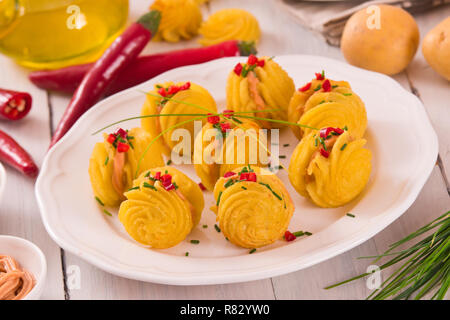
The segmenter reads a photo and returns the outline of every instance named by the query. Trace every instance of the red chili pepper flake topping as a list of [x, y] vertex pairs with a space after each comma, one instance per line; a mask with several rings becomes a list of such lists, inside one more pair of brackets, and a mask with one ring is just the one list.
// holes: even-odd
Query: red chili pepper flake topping
[[172, 184], [172, 177], [171, 175], [166, 173], [167, 174], [162, 175], [159, 180], [165, 189], [165, 190], [169, 191], [174, 189], [176, 188], [174, 184], [173, 182]]
[[113, 134], [109, 134], [107, 139], [107, 143], [108, 141], [111, 145], [112, 144], [116, 141], [116, 136]]
[[[177, 93], [181, 91], [187, 90], [190, 88], [191, 84], [190, 82], [187, 82], [180, 86], [174, 85], [170, 85], [170, 86], [166, 88], [159, 86], [156, 87], [160, 88], [156, 91], [164, 98], [170, 98]], [[163, 102], [166, 102], [168, 100], [163, 100]]]
[[161, 172], [156, 172], [153, 178], [156, 180], [160, 180], [161, 178]]
[[228, 173], [227, 171], [224, 175], [225, 178], [227, 178], [231, 176], [233, 176], [237, 173], [230, 171]]
[[257, 177], [255, 172], [242, 172], [240, 175], [239, 180], [242, 181], [255, 182], [257, 181]]
[[296, 236], [292, 233], [290, 231], [286, 231], [284, 237], [286, 241], [291, 242], [289, 241], [294, 241], [296, 238]]
[[248, 58], [247, 64], [248, 63], [250, 65], [254, 65], [258, 63], [258, 59], [255, 55], [251, 54]]
[[310, 89], [312, 84], [311, 83], [310, 81], [309, 83], [308, 83], [304, 86], [298, 89], [300, 92], [304, 92]]
[[224, 123], [220, 123], [221, 130], [222, 132], [226, 132], [226, 131], [231, 129], [231, 127], [230, 123], [226, 122], [222, 122]]
[[328, 127], [326, 128], [322, 128], [320, 131], [320, 137], [326, 139], [329, 135], [329, 134], [334, 132], [338, 135], [344, 133], [344, 130], [339, 128]]
[[119, 142], [117, 145], [117, 152], [121, 153], [126, 152], [128, 151], [130, 147], [129, 145], [125, 143]]
[[124, 138], [124, 139], [126, 138], [128, 134], [127, 131], [121, 128], [119, 128], [116, 132], [115, 134], [117, 135], [115, 136], [120, 135], [120, 137]]
[[241, 63], [239, 63], [235, 66], [234, 71], [237, 76], [240, 76], [243, 69], [243, 67]]
[[234, 112], [234, 110], [227, 110], [229, 109], [223, 111], [223, 116], [227, 118], [231, 118], [233, 116]]
[[330, 154], [330, 152], [325, 150], [322, 148], [320, 149], [320, 153], [323, 157], [328, 158]]
[[206, 191], [207, 190], [205, 186], [200, 182], [199, 184], [198, 184], [200, 188], [202, 191]]
[[323, 82], [322, 87], [324, 92], [330, 92], [331, 90], [331, 84], [329, 80], [330, 79], [327, 79]]
[[213, 125], [218, 123], [220, 122], [220, 118], [219, 116], [215, 116], [210, 113], [207, 115], [211, 115], [211, 116], [207, 118], [207, 121], [212, 124], [213, 124]]
[[165, 97], [167, 96], [167, 92], [165, 88], [161, 88], [159, 89], [158, 90], [158, 94], [162, 95], [161, 96]]
[[257, 65], [257, 66], [262, 67], [264, 67], [265, 63], [265, 60], [261, 59], [262, 60], [258, 60]]
[[316, 79], [319, 80], [324, 80], [325, 78], [325, 73], [323, 69], [321, 73], [315, 73]]

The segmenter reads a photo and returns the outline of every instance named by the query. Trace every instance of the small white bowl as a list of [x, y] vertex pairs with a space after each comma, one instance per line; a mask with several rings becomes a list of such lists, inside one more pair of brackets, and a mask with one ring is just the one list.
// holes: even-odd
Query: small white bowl
[[20, 264], [21, 268], [25, 269], [32, 274], [36, 282], [34, 287], [23, 300], [38, 300], [40, 297], [44, 288], [47, 270], [46, 258], [42, 252], [36, 245], [29, 241], [18, 237], [4, 235], [0, 235], [0, 254], [5, 255], [9, 255], [15, 259]]
[[5, 188], [6, 184], [6, 172], [2, 164], [0, 162], [0, 201], [1, 203], [3, 193], [4, 193]]

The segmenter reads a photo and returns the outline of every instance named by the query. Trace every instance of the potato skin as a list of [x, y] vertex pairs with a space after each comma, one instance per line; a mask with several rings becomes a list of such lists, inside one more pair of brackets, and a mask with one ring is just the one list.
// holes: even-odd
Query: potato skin
[[367, 13], [367, 9], [363, 9], [355, 13], [347, 22], [344, 29], [341, 41], [341, 49], [344, 56], [349, 63], [358, 67], [390, 75], [396, 74], [404, 70], [413, 58], [417, 50], [420, 38], [418, 26], [414, 19], [409, 13], [402, 9], [397, 7], [386, 5], [378, 5], [379, 9], [380, 24], [380, 28], [369, 28], [367, 23], [371, 18], [374, 13], [372, 12]]
[[450, 17], [447, 17], [427, 34], [423, 40], [422, 49], [423, 54], [425, 58], [428, 63], [435, 71], [441, 75], [446, 79], [450, 81]]

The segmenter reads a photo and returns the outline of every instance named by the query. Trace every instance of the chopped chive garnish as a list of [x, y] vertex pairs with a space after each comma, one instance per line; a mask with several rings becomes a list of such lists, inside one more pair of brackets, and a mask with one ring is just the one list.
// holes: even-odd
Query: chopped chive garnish
[[247, 188], [243, 186], [241, 186], [242, 189], [247, 190]]
[[226, 237], [224, 238], [228, 241], [230, 240]]
[[338, 87], [338, 85], [333, 85], [332, 87], [333, 89]]
[[208, 225], [204, 225], [201, 227], [205, 228], [208, 228]]
[[321, 84], [320, 84], [313, 90], [316, 91], [317, 91], [321, 89]]
[[270, 186], [271, 185], [269, 185], [265, 183], [259, 182], [259, 184], [263, 185], [269, 189], [275, 197], [276, 197], [280, 200], [282, 200], [282, 198], [275, 192], [274, 192]]
[[302, 231], [296, 231], [298, 232], [293, 232], [293, 235], [297, 236], [295, 237], [300, 237], [306, 234]]
[[128, 143], [133, 150], [134, 148], [134, 146], [131, 141], [128, 141]]
[[149, 170], [145, 175], [144, 177], [149, 177], [151, 173]]
[[185, 252], [185, 255], [186, 257], [189, 256], [189, 252]]
[[102, 206], [104, 206], [104, 204], [101, 200], [101, 199], [96, 196], [95, 198], [98, 203]]
[[103, 213], [104, 213], [109, 216], [112, 216], [112, 214], [108, 211], [105, 209], [103, 209]]
[[146, 182], [144, 182], [143, 185], [144, 187], [149, 188], [153, 190], [157, 191], [156, 187], [155, 187], [152, 185]]
[[167, 165], [171, 165], [172, 161], [170, 158], [167, 162]]
[[221, 230], [217, 224], [214, 225], [215, 230], [219, 233], [221, 232]]
[[256, 248], [254, 248], [250, 250], [249, 253], [250, 254], [251, 254], [255, 252], [256, 252]]
[[179, 188], [177, 184], [175, 183], [177, 182], [172, 182], [172, 185], [176, 188], [174, 189], [178, 189]]
[[319, 146], [318, 145], [318, 138], [316, 138], [315, 141], [315, 147]]
[[343, 93], [344, 96], [350, 96], [353, 94], [351, 93]]
[[355, 218], [355, 215], [354, 215], [350, 213], [345, 214], [350, 217]]
[[135, 187], [131, 187], [133, 188], [128, 189], [128, 191], [137, 190], [141, 188], [138, 186]]
[[224, 185], [225, 188], [227, 188], [232, 185], [233, 185], [235, 181], [233, 179], [229, 179]]
[[105, 160], [104, 164], [106, 167], [109, 161], [109, 156], [107, 156]]
[[319, 105], [325, 103], [327, 101], [323, 100], [319, 103]]
[[198, 244], [201, 242], [198, 240], [190, 240], [190, 243], [193, 244]]
[[218, 198], [216, 204], [218, 207], [219, 205], [222, 194], [222, 191], [221, 191], [218, 196]]
[[305, 231], [304, 234], [308, 236], [311, 236], [313, 234], [311, 232]]
[[285, 159], [287, 157], [284, 155], [279, 155], [280, 160], [281, 159]]
[[240, 124], [242, 124], [242, 121], [241, 121], [235, 117], [232, 117], [232, 120]]
[[346, 142], [340, 149], [342, 151], [346, 148], [347, 144]]
[[348, 129], [347, 124], [346, 127], [345, 125], [343, 129], [346, 131], [348, 131]]
[[283, 147], [287, 147], [291, 144], [284, 144]]

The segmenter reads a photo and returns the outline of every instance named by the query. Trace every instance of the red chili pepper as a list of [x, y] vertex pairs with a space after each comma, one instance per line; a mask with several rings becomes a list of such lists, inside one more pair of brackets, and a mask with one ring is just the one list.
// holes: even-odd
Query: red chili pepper
[[205, 186], [200, 182], [201, 183], [198, 183], [199, 186], [202, 191], [206, 191], [207, 190]]
[[262, 68], [262, 66], [263, 68], [265, 64], [265, 60], [261, 59], [262, 60], [258, 60], [257, 65]]
[[322, 148], [320, 150], [321, 155], [326, 158], [328, 158], [330, 154], [330, 152], [325, 150]]
[[158, 88], [158, 92], [157, 90], [158, 94], [159, 94], [163, 97], [166, 97], [168, 93], [165, 89], [166, 88], [160, 88], [159, 90]]
[[116, 135], [121, 135], [119, 136], [125, 139], [126, 138], [128, 134], [127, 131], [121, 128], [120, 128], [116, 131]]
[[345, 131], [339, 128], [328, 127], [326, 128], [322, 128], [319, 132], [321, 138], [327, 138], [330, 133], [331, 132], [335, 132], [340, 135], [341, 134]]
[[331, 90], [331, 84], [329, 80], [330, 79], [327, 79], [323, 82], [322, 87], [324, 92], [330, 92]]
[[211, 115], [210, 117], [207, 117], [207, 121], [212, 124], [216, 124], [220, 122], [220, 118], [219, 116], [215, 116]]
[[11, 137], [4, 132], [0, 130], [0, 161], [4, 162], [29, 177], [33, 178], [37, 176], [39, 170], [37, 166], [29, 154]]
[[156, 172], [154, 176], [155, 181], [156, 180], [160, 180], [161, 176], [161, 172]]
[[237, 76], [240, 76], [242, 72], [243, 68], [242, 64], [240, 63], [239, 63], [234, 67], [234, 71]]
[[130, 147], [129, 145], [125, 143], [119, 142], [117, 145], [117, 152], [119, 153], [123, 153], [128, 151]]
[[188, 90], [190, 88], [191, 84], [190, 82], [187, 82], [184, 84], [180, 87], [179, 86], [179, 90], [183, 91], [184, 90]]
[[294, 241], [296, 238], [296, 236], [289, 231], [286, 231], [284, 237], [286, 241], [291, 242], [289, 241]]
[[338, 133], [339, 135], [345, 132], [344, 131], [344, 130], [340, 128], [336, 127], [335, 129], [334, 127], [334, 132]]
[[[162, 73], [178, 67], [192, 65], [206, 62], [224, 57], [245, 56], [256, 52], [254, 45], [250, 42], [231, 40], [216, 45], [190, 49], [186, 49], [139, 57], [131, 63], [111, 85], [107, 90], [106, 95], [110, 95], [146, 81]], [[46, 70], [31, 72], [28, 77], [35, 85], [43, 89], [63, 92], [72, 94], [81, 82], [84, 76], [91, 68], [94, 64], [84, 64], [64, 68], [56, 70]]]
[[308, 83], [304, 86], [298, 89], [300, 92], [304, 92], [310, 89], [312, 84], [310, 81], [309, 83]]
[[153, 35], [157, 31], [161, 17], [161, 13], [155, 9], [140, 18], [137, 22], [130, 25], [112, 44], [86, 74], [73, 96], [58, 125], [51, 142], [50, 147], [60, 140], [78, 119], [83, 114], [104, 96], [108, 87], [120, 76], [121, 72], [127, 68], [130, 63], [134, 61], [139, 54], [145, 47]]
[[227, 178], [235, 175], [237, 173], [230, 171], [228, 173], [227, 171], [224, 175], [225, 178]]
[[0, 116], [8, 120], [19, 120], [23, 118], [28, 114], [31, 109], [32, 103], [32, 99], [31, 95], [25, 92], [19, 92], [0, 88]]

